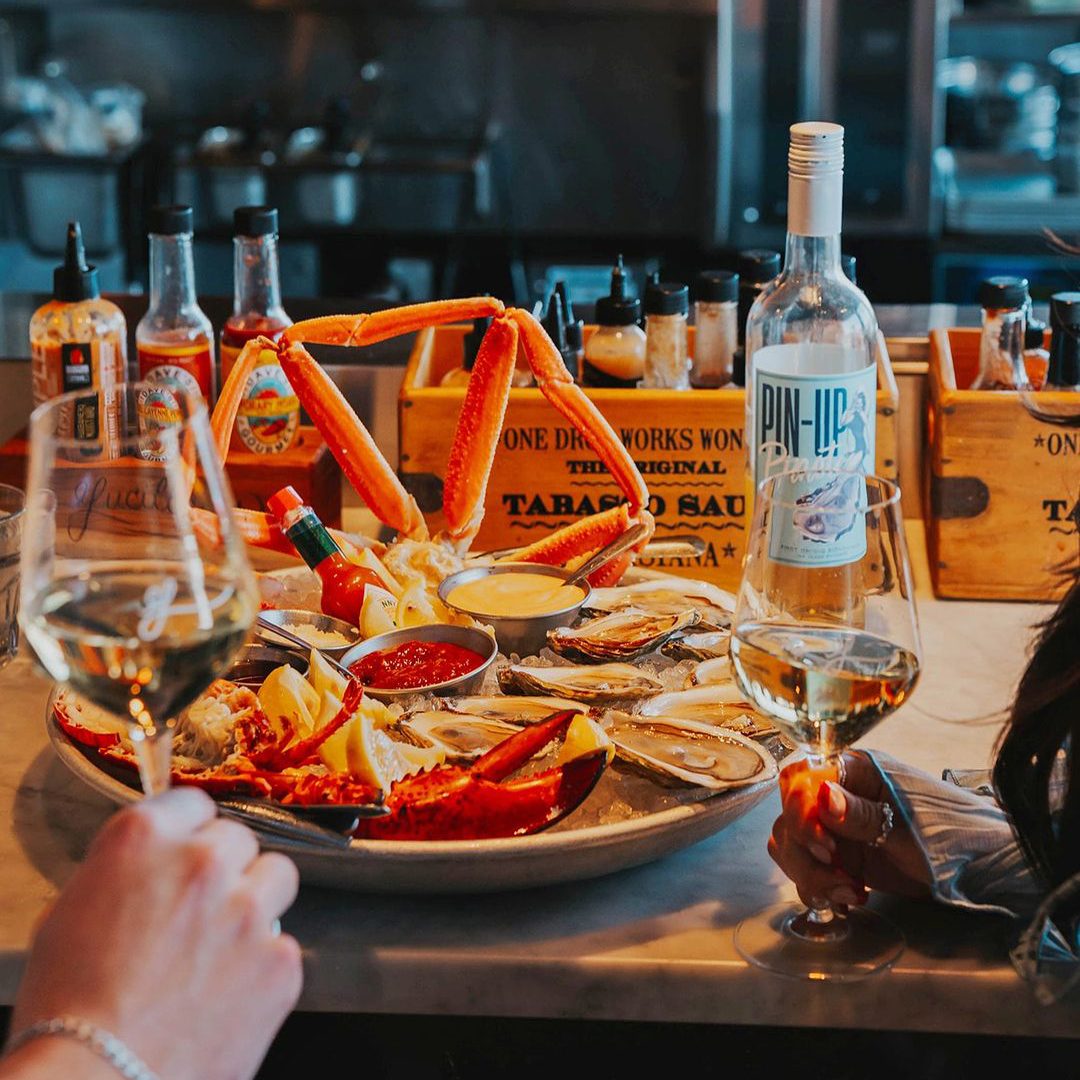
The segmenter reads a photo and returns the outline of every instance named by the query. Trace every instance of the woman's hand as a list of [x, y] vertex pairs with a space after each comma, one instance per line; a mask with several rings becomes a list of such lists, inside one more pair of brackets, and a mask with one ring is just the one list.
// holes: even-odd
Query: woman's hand
[[780, 779], [783, 813], [775, 820], [768, 847], [771, 857], [795, 884], [800, 897], [807, 905], [825, 900], [842, 907], [865, 903], [867, 887], [911, 897], [929, 897], [930, 871], [922, 852], [898, 810], [893, 806], [893, 827], [880, 847], [872, 844], [882, 833], [884, 816], [883, 803], [889, 801], [890, 792], [873, 762], [863, 752], [849, 751], [843, 754], [845, 785], [841, 788], [834, 769], [825, 774], [814, 771], [804, 759], [783, 769]]
[[[302, 983], [300, 948], [294, 938], [277, 932], [276, 922], [297, 896], [298, 874], [292, 862], [280, 854], [259, 854], [256, 836], [243, 825], [217, 816], [212, 799], [194, 788], [181, 788], [118, 813], [108, 822], [37, 931], [10, 1025], [14, 1033], [40, 1020], [66, 1014], [88, 1019], [122, 1039], [153, 1071], [170, 1080], [212, 1080], [253, 1076], [279, 1027], [298, 999]], [[33, 1041], [0, 1068], [1, 1076], [25, 1053], [31, 1063], [47, 1044], [70, 1039], [50, 1037]], [[93, 1057], [87, 1048], [68, 1046], [64, 1053], [80, 1052]]]

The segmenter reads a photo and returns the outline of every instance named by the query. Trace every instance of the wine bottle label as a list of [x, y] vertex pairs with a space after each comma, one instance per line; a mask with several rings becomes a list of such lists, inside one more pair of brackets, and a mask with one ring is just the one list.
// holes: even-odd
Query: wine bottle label
[[340, 548], [319, 519], [313, 514], [307, 513], [288, 530], [286, 535], [308, 567], [315, 568], [328, 557], [336, 553], [340, 553]]
[[788, 565], [823, 567], [845, 565], [865, 555], [865, 531], [858, 506], [865, 506], [865, 484], [844, 476], [832, 477], [814, 472], [815, 468], [837, 469], [864, 474], [873, 472], [875, 460], [876, 369], [874, 363], [853, 371], [852, 352], [839, 345], [800, 343], [764, 347], [753, 354], [753, 456], [755, 485], [784, 472], [794, 476], [783, 484], [785, 509], [770, 519], [770, 557]]

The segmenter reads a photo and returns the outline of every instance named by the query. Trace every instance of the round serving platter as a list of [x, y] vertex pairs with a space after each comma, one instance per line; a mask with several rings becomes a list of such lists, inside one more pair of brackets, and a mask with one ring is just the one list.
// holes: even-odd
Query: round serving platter
[[[318, 850], [273, 837], [261, 836], [263, 848], [286, 852], [294, 859], [305, 883], [369, 892], [401, 894], [482, 893], [548, 885], [597, 877], [656, 860], [711, 836], [743, 816], [767, 795], [776, 782], [772, 779], [718, 793], [708, 798], [613, 823], [573, 828], [573, 815], [557, 830], [522, 837], [467, 841], [386, 841], [354, 840], [349, 847], [339, 850]], [[112, 775], [65, 735], [53, 716], [54, 689], [47, 706], [46, 724], [51, 743], [64, 765], [96, 791], [117, 804], [133, 803], [143, 797], [139, 789]]]

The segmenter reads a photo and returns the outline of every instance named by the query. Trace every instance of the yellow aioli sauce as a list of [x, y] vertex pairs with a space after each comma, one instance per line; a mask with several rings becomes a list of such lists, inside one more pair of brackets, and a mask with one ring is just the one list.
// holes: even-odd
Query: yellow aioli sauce
[[585, 595], [584, 590], [577, 586], [567, 586], [557, 577], [524, 572], [490, 575], [455, 586], [447, 596], [447, 601], [452, 605], [478, 615], [499, 616], [536, 616], [549, 614], [566, 609], [581, 601]]

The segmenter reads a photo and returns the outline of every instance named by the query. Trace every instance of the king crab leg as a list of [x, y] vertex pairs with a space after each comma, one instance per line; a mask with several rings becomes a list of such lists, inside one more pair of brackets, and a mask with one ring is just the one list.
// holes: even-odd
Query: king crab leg
[[[493, 319], [479, 351], [450, 449], [444, 486], [445, 539], [459, 552], [467, 551], [481, 525], [487, 485], [503, 425], [519, 340], [542, 394], [580, 432], [608, 469], [628, 505], [574, 523], [525, 550], [529, 559], [539, 562], [584, 558], [635, 522], [644, 522], [652, 533], [647, 488], [632, 458], [610, 425], [571, 377], [560, 354], [538, 321], [523, 309], [507, 308], [492, 298], [482, 297], [420, 304], [365, 315], [331, 316], [299, 323], [286, 330], [278, 344], [259, 338], [244, 347], [223, 389], [212, 422], [219, 449], [225, 453], [245, 380], [265, 348], [275, 349], [285, 374], [347, 477], [378, 519], [404, 537], [425, 541], [429, 535], [421, 511], [335, 384], [305, 348], [305, 344], [364, 345], [441, 323], [488, 317]], [[246, 540], [278, 549], [287, 543], [266, 516], [246, 512], [239, 523]], [[602, 572], [607, 582], [629, 564], [626, 559]]]

